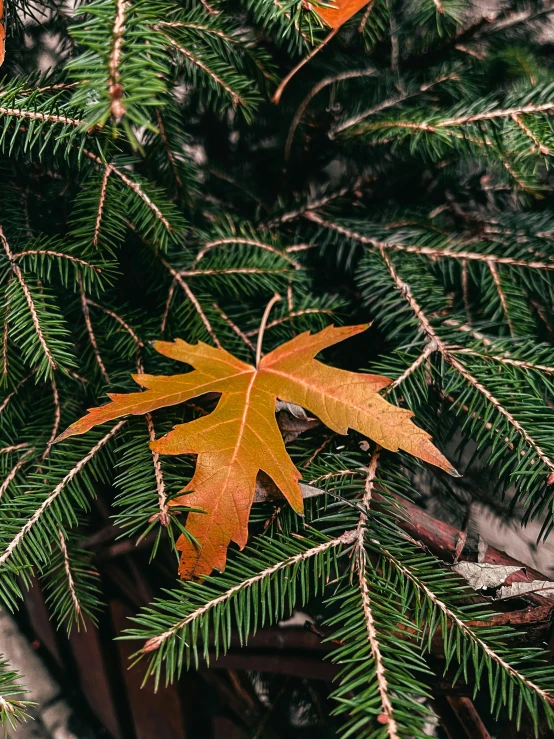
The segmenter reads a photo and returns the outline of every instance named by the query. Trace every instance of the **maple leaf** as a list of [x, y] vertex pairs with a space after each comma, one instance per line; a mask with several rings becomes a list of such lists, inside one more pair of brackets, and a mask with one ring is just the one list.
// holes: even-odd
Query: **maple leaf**
[[173, 500], [171, 504], [200, 509], [206, 513], [188, 513], [187, 528], [199, 545], [181, 536], [177, 545], [182, 554], [179, 572], [183, 578], [199, 578], [225, 566], [227, 548], [232, 540], [242, 548], [247, 542], [249, 515], [254, 496], [258, 472], [268, 475], [296, 511], [302, 513], [303, 503], [299, 481], [301, 476], [287, 453], [276, 419], [276, 399], [305, 408], [336, 433], [346, 434], [350, 428], [372, 439], [384, 448], [394, 451], [402, 449], [453, 474], [457, 474], [443, 455], [433, 446], [428, 433], [413, 424], [411, 411], [390, 404], [377, 393], [392, 381], [379, 375], [355, 373], [327, 366], [314, 359], [321, 350], [365, 330], [367, 325], [345, 327], [329, 327], [315, 334], [303, 333], [264, 356], [256, 367], [241, 361], [223, 349], [200, 343], [192, 345], [178, 339], [173, 342], [155, 342], [154, 348], [162, 354], [192, 366], [194, 371], [170, 376], [133, 375], [133, 379], [146, 391], [127, 394], [110, 394], [111, 403], [90, 410], [86, 416], [71, 425], [57, 440], [84, 433], [94, 426], [130, 414], [144, 414], [159, 408], [175, 405], [208, 393], [222, 393], [215, 410], [208, 415], [188, 423], [178, 425], [165, 436], [151, 443], [151, 448], [161, 454], [198, 454], [194, 476], [182, 492], [187, 494]]
[[370, 0], [337, 0], [331, 4], [320, 6], [312, 6], [315, 11], [331, 28], [335, 29], [339, 28], [362, 8], [370, 2]]

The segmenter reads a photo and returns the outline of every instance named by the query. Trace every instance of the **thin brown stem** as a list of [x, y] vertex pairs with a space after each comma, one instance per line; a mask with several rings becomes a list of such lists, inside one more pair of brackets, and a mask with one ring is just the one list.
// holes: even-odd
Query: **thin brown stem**
[[[291, 312], [285, 316], [281, 317], [270, 322], [266, 326], [266, 330], [298, 317], [309, 314], [316, 314], [314, 313], [332, 315], [333, 311], [329, 309], [311, 308]], [[258, 329], [254, 329], [244, 333], [247, 336], [252, 336], [258, 334]]]
[[87, 298], [83, 289], [81, 276], [78, 277], [80, 293], [81, 305], [82, 311], [90, 341], [97, 364], [105, 380], [109, 385], [110, 379], [101, 356], [96, 339], [91, 321]]
[[49, 455], [51, 447], [58, 433], [61, 417], [61, 409], [57, 385], [54, 378], [52, 378], [51, 383], [53, 396], [54, 412], [54, 420], [52, 430], [44, 452], [41, 458], [45, 459]]
[[514, 329], [511, 321], [508, 302], [502, 287], [500, 276], [496, 266], [494, 263], [489, 261], [487, 264], [497, 291], [499, 298], [511, 335], [514, 336]]
[[64, 534], [60, 526], [58, 526], [59, 543], [63, 558], [64, 564], [64, 569], [67, 580], [67, 585], [69, 590], [75, 613], [76, 622], [79, 623], [82, 616], [82, 611], [80, 603], [77, 596], [74, 578], [71, 569], [69, 556]]
[[283, 298], [277, 293], [275, 293], [267, 305], [264, 311], [258, 332], [256, 348], [256, 367], [258, 367], [262, 356], [262, 347], [264, 335], [267, 323], [271, 310], [276, 303]]
[[272, 101], [275, 104], [279, 104], [282, 95], [286, 87], [291, 80], [297, 73], [297, 72], [313, 59], [315, 55], [319, 53], [334, 37], [341, 28], [336, 28], [329, 33], [320, 44], [310, 51], [308, 55], [301, 60], [286, 76], [281, 82], [273, 96]]
[[42, 256], [49, 256], [62, 259], [67, 259], [67, 260], [83, 266], [96, 272], [101, 273], [101, 268], [95, 266], [84, 260], [65, 253], [47, 250], [34, 249], [16, 253], [12, 255], [13, 259], [16, 260], [35, 255]]
[[114, 174], [121, 179], [123, 183], [139, 197], [154, 214], [167, 230], [171, 232], [173, 229], [165, 217], [160, 210], [151, 199], [143, 190], [139, 183], [134, 181], [118, 168], [112, 164], [104, 162], [101, 158], [86, 149], [82, 149], [82, 153], [101, 167], [109, 169], [109, 172]]
[[86, 301], [88, 305], [93, 307], [102, 311], [109, 316], [119, 323], [127, 332], [131, 337], [135, 344], [139, 347], [143, 347], [144, 345], [137, 335], [135, 331], [117, 314], [113, 311], [87, 298]]
[[250, 246], [273, 253], [287, 261], [297, 269], [302, 269], [302, 265], [282, 251], [271, 245], [252, 239], [241, 237], [228, 237], [215, 240], [205, 244], [197, 254], [194, 261], [195, 266], [211, 249], [223, 246], [237, 244]]
[[227, 92], [231, 99], [234, 107], [241, 105], [246, 106], [246, 101], [216, 73], [206, 64], [189, 50], [178, 43], [172, 38], [168, 34], [162, 33], [169, 43], [175, 49], [196, 66], [212, 78], [215, 83]]
[[[314, 97], [322, 90], [331, 85], [345, 80], [357, 78], [365, 76], [374, 76], [376, 73], [374, 69], [347, 72], [334, 76], [325, 78], [315, 85], [301, 102], [290, 125], [285, 146], [284, 155], [285, 162], [289, 161], [295, 133], [301, 120]], [[370, 9], [373, 2], [370, 2]]]
[[171, 304], [177, 284], [175, 280], [173, 280], [170, 286], [165, 304], [164, 311], [160, 328], [162, 334], [165, 330], [169, 316], [169, 313]]
[[224, 321], [228, 324], [231, 329], [245, 344], [249, 348], [255, 353], [256, 352], [256, 348], [245, 333], [235, 324], [217, 303], [213, 303], [214, 309], [218, 311], [222, 317]]
[[[161, 466], [160, 457], [158, 453], [152, 450], [151, 452], [152, 456], [157, 490], [159, 512], [152, 517], [149, 521], [158, 520], [161, 525], [167, 527], [170, 522], [170, 516], [167, 501], [167, 495], [165, 487], [165, 483]], [[151, 413], [146, 413], [145, 417], [147, 425], [149, 437], [151, 443], [156, 441], [156, 435]]]

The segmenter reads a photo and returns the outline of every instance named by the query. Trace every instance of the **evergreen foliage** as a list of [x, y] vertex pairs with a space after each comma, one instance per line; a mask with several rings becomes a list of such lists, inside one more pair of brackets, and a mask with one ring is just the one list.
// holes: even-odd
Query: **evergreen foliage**
[[[511, 490], [510, 505], [523, 511], [523, 523], [540, 520], [544, 539], [554, 529], [554, 347], [554, 213], [551, 208], [554, 93], [549, 26], [554, 4], [510, 0], [485, 17], [469, 0], [372, 0], [331, 38], [317, 14], [317, 4], [291, 0], [91, 0], [70, 13], [62, 4], [7, 1], [7, 48], [0, 96], [0, 311], [0, 599], [14, 611], [35, 574], [43, 581], [53, 619], [70, 629], [96, 617], [103, 601], [99, 580], [82, 545], [95, 498], [108, 500], [124, 536], [152, 539], [152, 559], [186, 533], [186, 509], [167, 508], [193, 467], [190, 459], [158, 457], [147, 445], [177, 423], [205, 412], [205, 405], [187, 404], [109, 426], [56, 446], [57, 435], [109, 392], [132, 390], [131, 372], [172, 373], [175, 365], [150, 349], [154, 338], [205, 341], [252, 362], [261, 318], [272, 295], [281, 294], [265, 329], [264, 350], [332, 322], [375, 321], [348, 355], [329, 354], [328, 361], [390, 376], [387, 400], [409, 407], [451, 459], [454, 437], [462, 441], [457, 461], [464, 476], [485, 465], [500, 497]], [[532, 716], [536, 732], [554, 729], [554, 683], [546, 652], [519, 644], [516, 631], [495, 624], [491, 612], [447, 566], [402, 532], [402, 498], [412, 497], [420, 479], [413, 461], [375, 448], [362, 452], [355, 434], [339, 439], [315, 430], [299, 436], [289, 448], [306, 481], [323, 493], [307, 501], [304, 520], [274, 500], [254, 507], [251, 545], [230, 554], [228, 568], [199, 583], [175, 583], [138, 614], [127, 633], [156, 681], [173, 680], [184, 669], [227, 650], [234, 629], [244, 643], [256, 630], [316, 601], [339, 674], [333, 694], [340, 737], [424, 737], [434, 676], [428, 656], [432, 643], [442, 643], [446, 680], [470, 684], [487, 697], [492, 715]], [[3, 723], [25, 718], [15, 675], [3, 663], [0, 678], [0, 709]], [[278, 104], [270, 100], [281, 80], [312, 53], [282, 89]]]

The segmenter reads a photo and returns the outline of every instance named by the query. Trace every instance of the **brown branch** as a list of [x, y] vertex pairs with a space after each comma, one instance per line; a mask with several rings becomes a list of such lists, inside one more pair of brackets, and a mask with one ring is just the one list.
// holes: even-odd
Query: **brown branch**
[[408, 568], [401, 563], [392, 553], [380, 545], [379, 549], [388, 560], [406, 579], [410, 580], [419, 591], [447, 618], [450, 623], [455, 625], [460, 632], [486, 655], [488, 659], [502, 669], [514, 679], [524, 685], [546, 703], [554, 706], [554, 697], [531, 680], [527, 678], [510, 664], [490, 646], [474, 633], [471, 627], [465, 622], [421, 580]]
[[183, 183], [180, 177], [175, 158], [168, 141], [162, 117], [159, 108], [156, 108], [156, 114], [158, 127], [161, 139], [174, 175], [176, 181], [179, 187], [183, 188]]
[[8, 373], [8, 350], [9, 328], [9, 302], [10, 301], [6, 300], [5, 311], [5, 315], [3, 332], [2, 347], [2, 373], [5, 377]]
[[375, 0], [370, 0], [361, 20], [358, 30], [359, 33], [363, 33], [367, 24], [375, 3]]
[[[310, 314], [318, 313], [332, 315], [333, 311], [329, 309], [309, 308], [311, 309], [304, 309], [292, 312], [267, 324], [266, 329], [270, 329], [285, 322], [300, 316]], [[252, 336], [258, 333], [256, 329], [245, 332], [245, 336]]]
[[17, 384], [13, 391], [5, 397], [0, 405], [0, 413], [5, 409], [10, 401], [17, 393], [21, 386], [25, 383], [35, 374], [35, 370], [34, 370], [29, 374]]
[[51, 370], [55, 371], [57, 366], [52, 356], [43, 334], [38, 317], [38, 316], [31, 293], [24, 279], [20, 267], [15, 263], [14, 258], [1, 226], [0, 228], [0, 240], [4, 248], [12, 270], [21, 287], [30, 312], [35, 332]]
[[0, 107], [0, 115], [5, 115], [23, 119], [38, 120], [67, 125], [77, 126], [84, 125], [85, 121], [81, 120], [53, 114], [44, 113], [37, 111], [26, 111], [10, 108]]
[[87, 298], [83, 289], [81, 276], [79, 275], [78, 279], [80, 292], [81, 306], [90, 342], [99, 368], [105, 380], [109, 385], [110, 379], [101, 356], [91, 322]]
[[[337, 82], [365, 76], [372, 76], [376, 74], [374, 69], [347, 72], [334, 76], [325, 78], [316, 84], [309, 92], [300, 104], [290, 125], [286, 141], [284, 153], [284, 158], [285, 162], [289, 162], [292, 145], [296, 130], [301, 120], [312, 100], [320, 91]], [[373, 4], [373, 0], [371, 0], [368, 11]]]
[[126, 110], [122, 100], [124, 92], [120, 80], [119, 66], [121, 62], [123, 39], [125, 28], [125, 18], [126, 4], [125, 0], [117, 0], [116, 12], [112, 34], [113, 40], [113, 45], [109, 60], [109, 74], [110, 74], [108, 91], [110, 99], [110, 111], [117, 124], [125, 114]]
[[460, 116], [453, 118], [440, 121], [434, 124], [434, 128], [441, 128], [453, 126], [459, 126], [482, 121], [493, 120], [499, 118], [505, 118], [527, 114], [537, 114], [554, 110], [554, 102], [537, 105], [529, 105], [505, 109], [499, 109], [467, 116]]
[[0, 454], [5, 454], [12, 453], [21, 449], [29, 447], [27, 442], [23, 442], [21, 443], [2, 448], [0, 448]]
[[431, 339], [426, 345], [421, 353], [407, 369], [387, 387], [384, 394], [386, 395], [401, 384], [418, 369], [420, 365], [426, 361], [430, 355], [437, 351], [438, 347], [435, 340]]
[[223, 268], [221, 269], [191, 270], [183, 270], [178, 273], [183, 277], [210, 276], [216, 275], [239, 274], [282, 274], [288, 271], [286, 268], [278, 269], [246, 268]]
[[[230, 588], [221, 595], [204, 604], [174, 624], [171, 628], [147, 641], [140, 651], [144, 653], [149, 653], [158, 649], [168, 638], [172, 637], [193, 621], [203, 616], [218, 606], [226, 602], [240, 591], [250, 588], [281, 570], [317, 556], [330, 549], [351, 544], [354, 540], [355, 532], [349, 531], [336, 538], [328, 540], [310, 549], [299, 553], [266, 568], [257, 574]], [[0, 565], [3, 560], [0, 556]]]
[[[387, 728], [387, 733], [390, 739], [399, 739], [398, 729], [389, 692], [389, 687], [374, 619], [369, 589], [367, 568], [368, 562], [368, 556], [365, 544], [365, 534], [367, 529], [368, 513], [361, 513], [357, 524], [353, 563], [356, 569], [362, 604], [363, 617], [368, 641], [375, 668], [375, 672], [382, 710], [382, 720]], [[361, 505], [364, 510], [369, 511], [374, 485], [380, 452], [380, 447], [377, 446], [371, 458], [366, 477]]]

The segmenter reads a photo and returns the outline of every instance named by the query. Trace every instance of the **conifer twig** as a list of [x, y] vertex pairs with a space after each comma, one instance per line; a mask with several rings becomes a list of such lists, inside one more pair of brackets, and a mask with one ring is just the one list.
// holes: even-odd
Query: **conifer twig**
[[174, 636], [190, 623], [203, 616], [221, 604], [227, 601], [240, 591], [251, 588], [281, 570], [317, 556], [330, 549], [351, 544], [355, 540], [356, 531], [348, 531], [338, 537], [323, 542], [307, 550], [303, 551], [264, 569], [254, 576], [246, 579], [240, 583], [230, 588], [222, 594], [204, 604], [177, 622], [169, 629], [158, 635], [153, 637], [146, 642], [140, 651], [144, 654], [157, 650], [170, 638]]
[[109, 385], [110, 379], [101, 356], [98, 346], [90, 317], [90, 313], [86, 296], [83, 288], [81, 276], [79, 274], [78, 278], [82, 311], [90, 341], [95, 357], [98, 366], [105, 380]]
[[434, 259], [451, 259], [481, 262], [486, 264], [503, 265], [510, 267], [554, 271], [554, 263], [539, 261], [527, 261], [492, 254], [466, 251], [464, 250], [456, 251], [446, 248], [440, 248], [406, 244], [395, 242], [384, 242], [357, 232], [342, 225], [325, 219], [313, 210], [304, 213], [304, 217], [328, 229], [354, 240], [380, 250], [399, 251], [421, 255]]
[[67, 546], [62, 528], [58, 524], [59, 543], [62, 554], [64, 565], [64, 569], [66, 576], [69, 590], [75, 613], [77, 621], [82, 618], [82, 612], [81, 605], [78, 599], [73, 575], [71, 568]]
[[123, 420], [117, 423], [66, 475], [47, 497], [12, 539], [4, 550], [0, 555], [0, 566], [4, 564], [10, 558], [21, 542], [27, 535], [42, 516], [54, 502], [72, 480], [88, 463], [104, 445], [108, 442], [127, 421]]
[[182, 289], [187, 297], [191, 302], [207, 330], [217, 346], [221, 349], [221, 344], [197, 298], [179, 272], [172, 267], [162, 258], [161, 261]]
[[550, 472], [554, 472], [554, 463], [530, 434], [525, 429], [522, 425], [478, 379], [474, 377], [464, 365], [457, 359], [434, 329], [425, 313], [415, 298], [409, 285], [400, 278], [386, 251], [382, 249], [381, 254], [388, 268], [390, 274], [396, 286], [408, 303], [418, 320], [422, 330], [428, 339], [435, 342], [436, 347], [447, 363], [451, 366], [490, 403], [499, 414], [503, 416], [509, 424], [525, 442], [529, 447], [533, 449], [537, 456]]
[[35, 332], [51, 370], [55, 371], [57, 367], [45, 339], [39, 320], [37, 311], [30, 291], [23, 277], [22, 271], [15, 261], [2, 227], [0, 225], [0, 241], [3, 246], [13, 272], [21, 287], [30, 312]]

